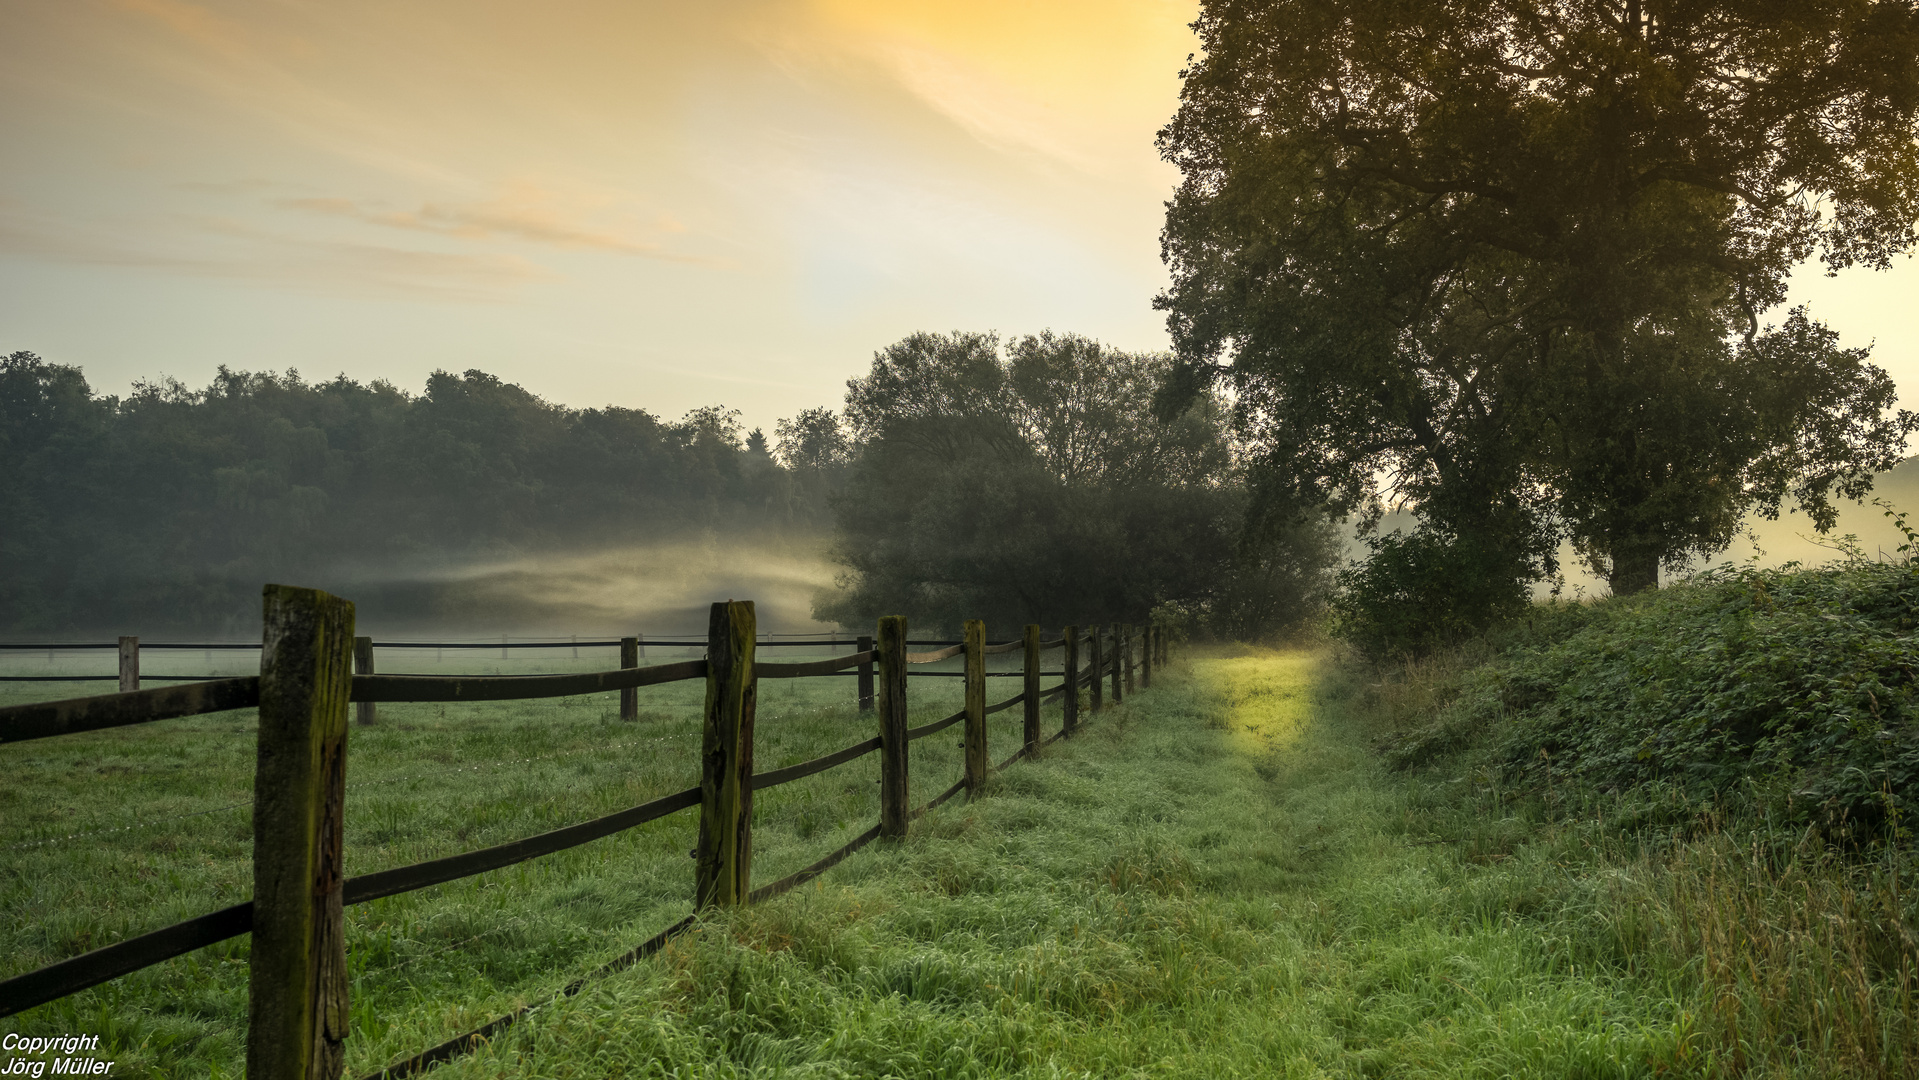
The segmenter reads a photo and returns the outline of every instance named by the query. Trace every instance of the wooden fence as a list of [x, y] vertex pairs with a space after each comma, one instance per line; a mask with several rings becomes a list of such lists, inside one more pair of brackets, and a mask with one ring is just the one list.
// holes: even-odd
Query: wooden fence
[[[802, 663], [759, 662], [752, 602], [714, 603], [703, 658], [639, 668], [637, 650], [622, 649], [622, 668], [597, 673], [520, 676], [375, 675], [366, 638], [355, 638], [352, 603], [315, 590], [268, 585], [259, 674], [0, 709], [0, 742], [16, 742], [242, 708], [259, 708], [253, 812], [254, 899], [88, 952], [0, 982], [0, 1016], [14, 1014], [220, 941], [251, 933], [246, 1074], [256, 1080], [332, 1080], [343, 1073], [348, 1007], [344, 907], [452, 881], [573, 847], [694, 807], [700, 808], [694, 889], [696, 912], [562, 989], [570, 997], [593, 978], [627, 967], [656, 951], [709, 907], [758, 902], [809, 881], [876, 839], [901, 839], [912, 820], [963, 792], [978, 798], [989, 776], [1081, 726], [1080, 688], [1087, 688], [1091, 711], [1151, 683], [1153, 668], [1167, 659], [1167, 636], [1157, 627], [1068, 628], [1051, 641], [1029, 624], [1019, 640], [988, 645], [980, 621], [966, 622], [963, 642], [933, 651], [910, 652], [905, 617], [885, 617], [852, 654]], [[699, 784], [612, 814], [508, 843], [350, 878], [342, 871], [348, 704], [369, 721], [375, 703], [491, 701], [559, 697], [620, 690], [628, 718], [642, 687], [704, 678], [706, 690]], [[804, 778], [875, 752], [880, 755], [880, 814], [876, 824], [833, 853], [776, 882], [752, 886], [752, 793]], [[753, 771], [754, 725], [758, 680], [833, 675], [857, 670], [861, 706], [877, 713], [877, 734], [826, 756], [770, 772]], [[909, 744], [964, 723], [964, 772], [951, 787], [919, 808], [908, 807]], [[907, 727], [909, 667], [962, 656], [965, 706], [957, 713], [918, 727]], [[530, 1011], [531, 1004], [372, 1075], [387, 1080], [408, 1076], [478, 1046]], [[997, 766], [990, 762], [985, 717], [1016, 706], [1024, 707], [1022, 746]], [[1022, 653], [1021, 692], [996, 703], [986, 702], [986, 655]], [[1042, 687], [1041, 653], [1062, 651], [1061, 683]], [[1041, 705], [1062, 701], [1062, 729], [1049, 737], [1041, 732]]]

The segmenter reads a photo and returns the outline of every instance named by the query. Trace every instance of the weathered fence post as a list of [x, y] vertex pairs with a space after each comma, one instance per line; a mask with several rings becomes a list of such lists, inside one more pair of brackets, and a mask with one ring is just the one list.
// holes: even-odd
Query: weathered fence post
[[701, 813], [697, 853], [696, 907], [745, 904], [750, 893], [753, 750], [757, 683], [755, 669], [756, 614], [752, 601], [729, 601], [711, 605], [707, 654], [708, 667], [701, 762]]
[[[638, 687], [628, 687], [620, 690], [620, 720], [625, 721], [636, 721], [638, 714]], [[620, 643], [620, 667], [625, 670], [639, 667], [639, 646], [637, 636], [621, 638]]]
[[[359, 675], [375, 675], [375, 664], [371, 636], [359, 636], [354, 638], [353, 661], [353, 673]], [[375, 724], [377, 716], [375, 703], [368, 700], [355, 703], [357, 723], [363, 726], [370, 726]]]
[[1023, 683], [1023, 749], [1029, 754], [1038, 748], [1041, 738], [1040, 717], [1040, 627], [1036, 624], [1026, 624], [1023, 633], [1023, 656], [1024, 660]]
[[[857, 686], [858, 708], [860, 712], [871, 712], [874, 707], [874, 664], [870, 659], [858, 665]], [[874, 647], [874, 637], [867, 635], [862, 635], [857, 638], [856, 652], [863, 653], [871, 652]]]
[[1150, 689], [1154, 663], [1153, 646], [1155, 627], [1149, 623], [1144, 629], [1141, 642], [1140, 685], [1142, 689]]
[[1062, 731], [1069, 735], [1077, 729], [1079, 721], [1079, 643], [1077, 627], [1069, 625], [1063, 628], [1063, 662], [1065, 691], [1062, 698]]
[[1103, 704], [1103, 680], [1105, 676], [1105, 666], [1103, 642], [1103, 628], [1096, 624], [1088, 628], [1088, 638], [1090, 650], [1089, 678], [1090, 690], [1089, 698], [1090, 710], [1094, 715], [1101, 711]]
[[885, 616], [878, 620], [877, 642], [880, 666], [878, 705], [881, 745], [880, 826], [882, 838], [905, 838], [908, 826], [908, 777], [906, 648], [907, 622], [905, 616]]
[[253, 907], [249, 967], [249, 1017], [246, 1075], [257, 1080], [331, 1080], [342, 1074], [348, 1018], [348, 988], [342, 903], [344, 776], [354, 619], [352, 603], [316, 590], [270, 585], [264, 588], [264, 622], [253, 817]]
[[1124, 648], [1124, 629], [1122, 624], [1115, 623], [1113, 627], [1112, 638], [1113, 653], [1110, 674], [1110, 694], [1115, 705], [1123, 703], [1124, 697], [1123, 682], [1130, 681], [1125, 672], [1126, 655]]
[[1135, 691], [1135, 669], [1134, 650], [1135, 628], [1129, 624], [1122, 627], [1121, 632], [1122, 637], [1117, 647], [1122, 658], [1121, 664], [1124, 675], [1124, 688], [1127, 695]]
[[986, 690], [984, 648], [984, 623], [979, 620], [968, 620], [963, 623], [964, 655], [964, 778], [969, 800], [981, 797], [990, 769], [985, 709], [986, 705]]
[[118, 679], [120, 692], [130, 692], [139, 690], [139, 638], [135, 636], [120, 636], [118, 640]]

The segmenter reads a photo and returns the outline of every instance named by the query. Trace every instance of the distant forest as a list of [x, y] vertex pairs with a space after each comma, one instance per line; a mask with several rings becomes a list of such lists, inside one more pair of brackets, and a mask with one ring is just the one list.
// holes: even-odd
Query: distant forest
[[[357, 578], [372, 565], [421, 572], [462, 562], [696, 535], [708, 529], [776, 528], [825, 534], [831, 524], [824, 483], [781, 466], [762, 431], [743, 431], [736, 412], [708, 406], [673, 422], [636, 408], [564, 408], [483, 371], [435, 372], [418, 395], [383, 381], [305, 381], [298, 375], [221, 370], [203, 390], [171, 381], [139, 385], [125, 398], [95, 395], [80, 370], [18, 351], [0, 363], [0, 633], [18, 636], [142, 626], [180, 631], [246, 625], [256, 617], [260, 583], [274, 579], [319, 584]], [[406, 596], [383, 596], [388, 606], [409, 607]]]
[[1173, 362], [1166, 354], [1122, 352], [1075, 334], [998, 338], [995, 334], [914, 334], [876, 353], [870, 373], [847, 384], [843, 409], [813, 408], [778, 422], [771, 438], [717, 405], [669, 421], [637, 408], [568, 409], [482, 371], [435, 372], [416, 396], [389, 383], [222, 370], [206, 388], [140, 383], [127, 398], [94, 395], [81, 370], [19, 351], [0, 361], [0, 634], [20, 638], [125, 632], [243, 634], [255, 627], [262, 582], [295, 582], [340, 590], [385, 619], [469, 622], [478, 612], [446, 583], [476, 566], [716, 537], [749, 545], [812, 539], [841, 572], [814, 600], [814, 617], [851, 628], [892, 612], [933, 633], [979, 617], [1006, 633], [1025, 623], [1165, 621], [1246, 640], [1283, 631], [1320, 608], [1340, 544], [1319, 513], [1254, 514], [1248, 473], [1224, 401], [1208, 392], [1161, 416], [1154, 404]]

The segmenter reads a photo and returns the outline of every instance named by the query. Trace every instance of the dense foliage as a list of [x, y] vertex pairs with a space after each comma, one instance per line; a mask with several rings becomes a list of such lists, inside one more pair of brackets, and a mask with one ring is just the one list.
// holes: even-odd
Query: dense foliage
[[[381, 577], [405, 569], [416, 575], [461, 560], [642, 540], [731, 525], [821, 526], [825, 495], [800, 484], [767, 453], [763, 437], [744, 438], [735, 413], [707, 407], [671, 423], [637, 408], [563, 408], [483, 372], [435, 372], [417, 397], [384, 382], [305, 382], [299, 375], [221, 371], [210, 386], [196, 391], [174, 382], [140, 385], [125, 399], [93, 395], [80, 370], [21, 352], [0, 360], [0, 467], [0, 633], [50, 633], [140, 625], [157, 630], [202, 630], [245, 625], [258, 618], [258, 590], [263, 580], [356, 581], [357, 597], [380, 596]], [[413, 601], [385, 595], [389, 611]]]
[[1919, 565], [1854, 562], [1817, 570], [1722, 570], [1643, 598], [1538, 608], [1520, 643], [1464, 680], [1461, 694], [1426, 725], [1398, 739], [1391, 752], [1404, 765], [1473, 743], [1507, 781], [1543, 791], [1553, 783], [1626, 796], [1628, 805], [1684, 818], [1704, 810], [1731, 811], [1875, 840], [1919, 803]]
[[1527, 588], [1511, 574], [1504, 551], [1476, 544], [1477, 537], [1448, 536], [1428, 525], [1410, 532], [1396, 531], [1364, 539], [1371, 555], [1340, 572], [1332, 601], [1333, 633], [1374, 659], [1415, 657], [1469, 638], [1524, 613], [1530, 601]]
[[837, 557], [848, 569], [841, 591], [822, 600], [819, 616], [859, 625], [884, 612], [905, 613], [922, 625], [954, 628], [962, 618], [985, 618], [994, 634], [1028, 623], [1145, 621], [1158, 605], [1174, 604], [1227, 636], [1261, 637], [1295, 623], [1311, 611], [1323, 589], [1334, 546], [1324, 520], [1268, 530], [1249, 529], [1224, 411], [1209, 395], [1164, 422], [1154, 416], [1152, 400], [1170, 362], [1165, 356], [1123, 353], [1078, 336], [1043, 334], [1002, 343], [991, 334], [915, 334], [877, 353], [870, 374], [849, 384], [845, 413], [850, 434], [850, 483], [836, 503]]
[[1205, 49], [1186, 73], [1181, 110], [1161, 136], [1161, 151], [1185, 176], [1163, 231], [1173, 284], [1163, 297], [1188, 392], [1227, 378], [1275, 488], [1357, 509], [1385, 490], [1410, 500], [1438, 532], [1505, 549], [1508, 574], [1543, 575], [1561, 538], [1569, 538], [1621, 594], [1656, 585], [1659, 566], [1721, 550], [1748, 509], [1774, 514], [1791, 497], [1829, 528], [1832, 496], [1856, 497], [1900, 455], [1915, 418], [1893, 413], [1891, 380], [1800, 310], [1767, 328], [1760, 315], [1781, 303], [1792, 268], [1816, 252], [1831, 266], [1877, 266], [1913, 244], [1919, 196], [1919, 11], [1910, 0], [1827, 0], [1761, 5], [1692, 0], [1408, 0], [1207, 0], [1196, 25]]

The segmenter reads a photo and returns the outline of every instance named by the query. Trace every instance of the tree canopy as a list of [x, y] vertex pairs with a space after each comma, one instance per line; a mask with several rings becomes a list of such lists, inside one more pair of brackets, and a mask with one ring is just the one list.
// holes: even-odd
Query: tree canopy
[[296, 374], [221, 372], [204, 390], [169, 382], [140, 385], [125, 399], [93, 395], [81, 371], [18, 351], [0, 360], [0, 501], [0, 630], [24, 633], [96, 631], [136, 625], [159, 631], [219, 632], [257, 621], [259, 585], [265, 580], [353, 581], [354, 594], [390, 613], [413, 614], [424, 598], [388, 591], [396, 579], [430, 575], [460, 561], [666, 539], [712, 528], [825, 527], [824, 491], [809, 491], [745, 440], [736, 411], [706, 406], [672, 422], [636, 408], [563, 408], [483, 371], [435, 372], [417, 397], [384, 382], [306, 381]]
[[1540, 574], [1560, 536], [1570, 536], [1621, 593], [1656, 584], [1659, 564], [1722, 548], [1746, 510], [1777, 514], [1788, 497], [1829, 528], [1834, 497], [1858, 497], [1900, 455], [1915, 418], [1894, 412], [1891, 380], [1801, 310], [1763, 326], [1801, 260], [1880, 267], [1912, 245], [1919, 208], [1919, 10], [1908, 0], [1736, 3], [1677, 0], [1207, 0], [1196, 25], [1206, 51], [1187, 69], [1180, 113], [1159, 137], [1162, 153], [1184, 173], [1162, 237], [1174, 284], [1161, 296], [1180, 360], [1167, 405], [1225, 376], [1274, 498], [1360, 509], [1383, 495], [1412, 500], [1433, 532], [1505, 549], [1513, 574]]
[[952, 629], [964, 618], [981, 618], [1008, 634], [1024, 623], [1144, 621], [1162, 604], [1181, 605], [1225, 633], [1254, 638], [1285, 627], [1309, 613], [1325, 581], [1334, 546], [1322, 522], [1247, 539], [1243, 535], [1245, 499], [1224, 410], [1208, 393], [1164, 421], [1154, 417], [1153, 398], [1171, 363], [1165, 355], [1123, 353], [1077, 335], [1045, 333], [1002, 342], [993, 334], [919, 332], [876, 353], [869, 375], [849, 382], [845, 410], [852, 461], [845, 490], [835, 500], [836, 556], [848, 569], [842, 588], [816, 608], [816, 615], [856, 626], [881, 613], [906, 613], [921, 624]]

